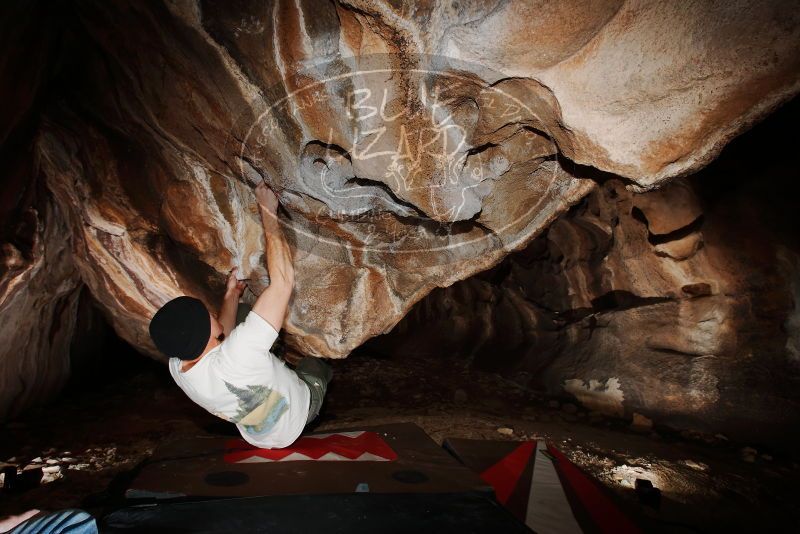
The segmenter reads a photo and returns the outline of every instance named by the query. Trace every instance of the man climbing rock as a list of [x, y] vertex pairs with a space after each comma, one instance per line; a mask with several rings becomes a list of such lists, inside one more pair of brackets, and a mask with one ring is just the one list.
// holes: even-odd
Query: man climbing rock
[[187, 296], [178, 297], [165, 304], [151, 320], [149, 329], [151, 337], [159, 350], [169, 357], [169, 370], [176, 382], [191, 399], [214, 415], [235, 423], [244, 439], [255, 446], [267, 448], [279, 448], [289, 446], [319, 413], [331, 374], [329, 367], [317, 358], [306, 357], [292, 370], [270, 352], [285, 318], [294, 283], [294, 274], [290, 249], [278, 222], [278, 200], [273, 191], [262, 182], [255, 190], [266, 241], [266, 255], [270, 284], [258, 298], [242, 323], [236, 325], [237, 307], [246, 283], [237, 279], [235, 267], [229, 274], [224, 299], [218, 314], [208, 310], [200, 300]]

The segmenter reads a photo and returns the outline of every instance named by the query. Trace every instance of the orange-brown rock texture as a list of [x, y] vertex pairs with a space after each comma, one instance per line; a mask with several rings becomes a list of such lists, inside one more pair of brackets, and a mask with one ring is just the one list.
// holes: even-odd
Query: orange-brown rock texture
[[[44, 185], [41, 173], [32, 163], [34, 155], [32, 145], [37, 130], [38, 118], [35, 110], [45, 91], [44, 74], [52, 60], [53, 43], [37, 37], [39, 31], [56, 31], [44, 16], [45, 10], [30, 6], [13, 7], [7, 4], [0, 9], [2, 53], [0, 89], [4, 110], [0, 117], [0, 166], [2, 170], [3, 190], [0, 208], [0, 338], [0, 421], [24, 407], [40, 406], [62, 387], [69, 375], [70, 363], [70, 344], [74, 334], [81, 284], [80, 277], [72, 259], [72, 252], [68, 237], [70, 232], [62, 212]], [[24, 48], [26, 54], [8, 54]], [[6, 25], [9, 19], [15, 19], [18, 24]]]
[[[146, 333], [149, 317], [165, 300], [185, 292], [216, 304], [225, 274], [233, 265], [250, 281], [250, 300], [267, 285], [261, 232], [250, 185], [263, 178], [280, 193], [286, 230], [294, 249], [297, 287], [285, 328], [287, 344], [305, 354], [341, 358], [375, 335], [389, 331], [425, 294], [490, 268], [524, 246], [590, 192], [599, 210], [614, 210], [598, 190], [600, 172], [617, 174], [631, 190], [650, 190], [697, 170], [713, 159], [727, 142], [795, 94], [800, 83], [800, 25], [796, 8], [787, 2], [599, 2], [589, 9], [581, 2], [184, 1], [112, 2], [80, 1], [9, 8], [3, 24], [31, 30], [9, 33], [3, 90], [21, 101], [18, 108], [30, 117], [30, 166], [12, 181], [42, 192], [39, 197], [17, 195], [15, 209], [34, 209], [40, 227], [25, 266], [59, 255], [36, 272], [67, 299], [84, 285], [119, 335], [142, 351], [157, 356]], [[2, 357], [32, 362], [11, 377], [25, 389], [32, 376], [47, 374], [69, 336], [54, 337], [45, 351], [39, 338], [65, 318], [74, 302], [25, 325], [35, 342]], [[676, 184], [636, 206], [655, 235], [671, 234], [674, 221], [693, 216], [689, 195]], [[26, 291], [46, 311], [42, 290], [9, 267], [1, 275], [6, 292], [0, 311], [4, 318], [18, 315], [12, 299]], [[694, 257], [702, 245], [696, 235], [661, 242], [657, 257], [671, 261]], [[661, 298], [687, 277], [672, 270], [642, 298]], [[634, 261], [609, 286], [636, 293], [622, 281], [637, 279]], [[21, 407], [30, 393], [6, 397], [0, 413]], [[561, 223], [550, 231], [568, 245], [570, 228]], [[597, 296], [579, 284], [575, 300], [588, 302]], [[6, 248], [5, 265], [14, 265], [14, 251]], [[26, 62], [19, 50], [40, 50]]]
[[779, 441], [798, 434], [800, 419], [800, 235], [800, 214], [796, 210], [799, 178], [792, 151], [795, 141], [786, 135], [800, 118], [800, 102], [793, 102], [788, 108], [733, 143], [715, 163], [690, 179], [677, 179], [654, 192], [632, 193], [613, 175], [521, 251], [511, 254], [497, 267], [446, 288], [437, 289], [415, 306], [391, 333], [368, 341], [367, 348], [387, 355], [469, 359], [474, 365], [506, 373], [521, 384], [560, 397], [570, 397], [592, 410], [630, 419], [635, 412], [663, 424], [725, 435], [743, 440]]

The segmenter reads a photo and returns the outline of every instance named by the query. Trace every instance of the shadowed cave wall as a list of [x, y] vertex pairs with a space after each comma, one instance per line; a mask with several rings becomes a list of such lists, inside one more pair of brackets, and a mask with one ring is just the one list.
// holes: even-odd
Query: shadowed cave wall
[[796, 230], [800, 225], [795, 198], [800, 191], [798, 171], [792, 160], [800, 107], [797, 100], [729, 145], [719, 159], [700, 172], [650, 193], [632, 194], [619, 177], [605, 175], [599, 188], [555, 222], [523, 250], [512, 254], [496, 267], [426, 296], [390, 333], [367, 342], [366, 349], [398, 359], [410, 353], [424, 357], [468, 359], [475, 366], [504, 373], [523, 385], [556, 396], [573, 397], [592, 410], [629, 418], [636, 412], [663, 424], [748, 439], [756, 432], [764, 440], [797, 440], [798, 407], [797, 387], [800, 376], [800, 236]]
[[[726, 4], [608, 1], [587, 10], [568, 2], [546, 9], [534, 3], [391, 4], [380, 2], [58, 2], [9, 2], [3, 6], [2, 121], [2, 224], [0, 418], [52, 399], [78, 361], [92, 361], [99, 333], [109, 328], [143, 353], [157, 357], [146, 333], [147, 320], [165, 300], [186, 292], [216, 305], [225, 272], [235, 263], [251, 281], [251, 300], [268, 282], [250, 184], [264, 177], [279, 190], [299, 276], [283, 337], [293, 351], [318, 356], [342, 358], [361, 345], [400, 357], [405, 353], [464, 358], [554, 395], [572, 395], [590, 408], [625, 417], [637, 412], [667, 424], [735, 434], [753, 425], [773, 436], [797, 419], [797, 244], [791, 231], [796, 174], [789, 165], [797, 105], [791, 104], [728, 148], [723, 157], [703, 170], [729, 141], [790, 99], [798, 91], [799, 23], [790, 2], [731, 2]], [[431, 126], [431, 117], [444, 109], [450, 123]], [[366, 91], [376, 99], [356, 103], [347, 97]], [[403, 142], [416, 157], [401, 163]]]

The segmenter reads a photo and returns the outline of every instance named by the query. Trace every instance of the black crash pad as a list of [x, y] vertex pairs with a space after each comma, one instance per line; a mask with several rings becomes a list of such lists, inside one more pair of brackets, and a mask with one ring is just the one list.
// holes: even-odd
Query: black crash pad
[[319, 532], [327, 534], [390, 533], [416, 534], [452, 532], [464, 533], [521, 533], [531, 531], [485, 494], [468, 492], [464, 493], [412, 493], [390, 494], [358, 493], [331, 495], [300, 495], [222, 499], [209, 501], [131, 506], [111, 513], [102, 520], [101, 529], [103, 533], [174, 532], [232, 533], [261, 532], [274, 534]]

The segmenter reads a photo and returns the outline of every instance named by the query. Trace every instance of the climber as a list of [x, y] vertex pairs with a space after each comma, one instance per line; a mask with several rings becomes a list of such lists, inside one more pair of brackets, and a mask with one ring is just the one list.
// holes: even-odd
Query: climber
[[277, 212], [279, 204], [276, 194], [262, 182], [255, 189], [266, 242], [266, 257], [271, 284], [261, 294], [242, 322], [235, 326], [237, 307], [246, 283], [237, 279], [235, 267], [228, 275], [225, 295], [218, 314], [208, 310], [200, 300], [187, 296], [180, 296], [166, 303], [152, 318], [149, 329], [151, 337], [159, 350], [169, 357], [169, 370], [176, 382], [191, 399], [211, 413], [236, 424], [243, 438], [252, 445], [264, 448], [281, 448], [290, 445], [319, 413], [331, 374], [330, 368], [318, 358], [306, 357], [292, 370], [270, 352], [284, 320], [293, 288], [294, 274], [290, 249], [281, 230]]

